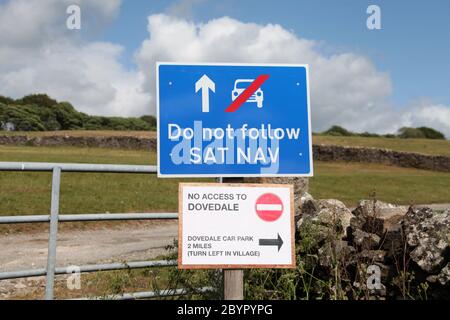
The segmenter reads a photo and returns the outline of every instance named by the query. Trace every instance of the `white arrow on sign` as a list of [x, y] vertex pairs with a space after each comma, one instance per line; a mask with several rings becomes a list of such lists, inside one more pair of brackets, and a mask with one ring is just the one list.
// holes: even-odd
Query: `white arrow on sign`
[[197, 93], [200, 90], [202, 90], [202, 112], [209, 112], [209, 90], [210, 90], [215, 93], [215, 83], [206, 75], [204, 75], [196, 82], [195, 89]]

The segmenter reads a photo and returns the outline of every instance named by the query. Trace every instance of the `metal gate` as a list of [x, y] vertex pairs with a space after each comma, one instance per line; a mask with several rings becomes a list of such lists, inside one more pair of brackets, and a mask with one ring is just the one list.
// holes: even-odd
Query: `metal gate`
[[[178, 219], [178, 213], [136, 213], [59, 215], [59, 208], [61, 172], [109, 173], [128, 174], [157, 174], [157, 166], [129, 165], [78, 164], [62, 163], [4, 162], [0, 162], [0, 171], [37, 172], [52, 172], [51, 203], [50, 215], [10, 216], [0, 216], [0, 224], [40, 223], [45, 222], [50, 223], [47, 262], [46, 269], [37, 269], [0, 272], [0, 280], [46, 276], [45, 299], [50, 300], [54, 299], [54, 283], [56, 274], [71, 274], [69, 267], [56, 267], [56, 255], [58, 228], [58, 222], [93, 221], [143, 220], [166, 219]], [[145, 261], [118, 263], [86, 265], [79, 267], [79, 272], [84, 273], [103, 271], [159, 267], [172, 267], [178, 265], [176, 260], [162, 260], [158, 261]], [[139, 299], [181, 295], [186, 294], [186, 289], [170, 289], [158, 292], [154, 291], [129, 293], [120, 295], [112, 295], [101, 298], [114, 299]], [[211, 287], [198, 288], [199, 294], [212, 290]]]

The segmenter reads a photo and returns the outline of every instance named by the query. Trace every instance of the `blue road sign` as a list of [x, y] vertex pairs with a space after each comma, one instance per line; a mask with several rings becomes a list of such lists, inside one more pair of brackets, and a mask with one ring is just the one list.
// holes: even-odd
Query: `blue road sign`
[[203, 64], [157, 63], [158, 163], [158, 177], [233, 177], [313, 176], [308, 65], [291, 65]]

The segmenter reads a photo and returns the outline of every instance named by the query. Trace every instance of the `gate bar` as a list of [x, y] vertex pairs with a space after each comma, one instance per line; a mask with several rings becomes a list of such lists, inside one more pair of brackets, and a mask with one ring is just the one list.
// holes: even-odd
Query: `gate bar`
[[[100, 271], [108, 271], [128, 269], [137, 269], [157, 267], [168, 267], [177, 265], [177, 260], [159, 260], [157, 261], [141, 261], [122, 263], [98, 264], [78, 266], [80, 273], [88, 273]], [[0, 272], [0, 280], [22, 278], [37, 277], [46, 275], [46, 269], [42, 268], [40, 269], [36, 269], [4, 272]], [[67, 267], [55, 267], [55, 274], [61, 275], [62, 274], [71, 274], [70, 269], [71, 265]]]
[[[184, 295], [188, 292], [186, 289], [167, 289], [169, 290], [155, 291], [145, 292], [127, 293], [120, 295], [110, 295], [103, 297], [82, 298], [76, 299], [69, 299], [72, 300], [105, 300], [103, 299], [112, 300], [126, 300], [145, 299], [159, 297], [177, 296]], [[203, 293], [215, 290], [211, 287], [204, 287], [196, 290], [198, 294]]]
[[0, 171], [53, 171], [54, 167], [58, 167], [65, 172], [94, 172], [117, 173], [141, 173], [139, 174], [157, 173], [157, 166], [133, 165], [124, 165], [102, 164], [88, 164], [66, 163], [51, 163], [29, 162], [0, 162]]
[[[59, 215], [59, 222], [68, 222], [91, 221], [102, 221], [125, 220], [154, 220], [177, 219], [178, 217], [178, 213], [106, 213], [102, 214], [73, 214]], [[48, 223], [50, 220], [50, 215], [26, 215], [24, 216], [8, 216], [0, 217], [0, 224], [9, 224], [32, 223]]]

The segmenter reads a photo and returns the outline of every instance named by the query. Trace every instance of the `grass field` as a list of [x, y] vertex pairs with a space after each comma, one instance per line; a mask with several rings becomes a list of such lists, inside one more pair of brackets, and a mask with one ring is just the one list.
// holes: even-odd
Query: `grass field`
[[[79, 173], [63, 173], [61, 183], [61, 213], [66, 213], [135, 212], [162, 212], [175, 211], [177, 207], [178, 180], [158, 180], [155, 175], [135, 174], [101, 174]], [[50, 148], [24, 147], [0, 147], [0, 161], [66, 162], [85, 163], [156, 164], [155, 153], [139, 151], [127, 151], [104, 149], [54, 147]], [[40, 214], [47, 213], [50, 203], [51, 173], [32, 173], [1, 172], [0, 177], [0, 184], [3, 188], [0, 192], [0, 214], [26, 214], [33, 213]]]
[[365, 199], [372, 196], [384, 201], [399, 204], [420, 204], [443, 203], [450, 203], [450, 173], [445, 173], [380, 165], [376, 164], [348, 163], [315, 162], [315, 175], [310, 181], [310, 190], [315, 198], [335, 198], [340, 200], [349, 206], [355, 206], [358, 200]]
[[[446, 173], [402, 168], [373, 164], [315, 162], [315, 177], [310, 180], [310, 190], [315, 198], [338, 198], [350, 206], [355, 206], [358, 200], [375, 194], [378, 199], [401, 204], [424, 203], [450, 203], [450, 173]], [[63, 173], [61, 185], [61, 214], [116, 212], [175, 212], [177, 208], [177, 189], [179, 181], [198, 181], [200, 180], [157, 179], [156, 175]], [[153, 164], [157, 161], [153, 152], [86, 148], [58, 147], [47, 148], [39, 147], [14, 147], [0, 146], [0, 161], [72, 162], [83, 163]], [[48, 214], [50, 203], [51, 173], [34, 173], [0, 172], [0, 215], [43, 214]], [[213, 181], [204, 179], [200, 181]]]
[[[162, 291], [170, 289], [167, 282], [169, 268], [151, 268], [145, 269], [112, 271], [84, 274], [81, 276], [80, 290], [72, 290], [67, 289], [67, 276], [63, 275], [56, 276], [54, 292], [56, 299], [72, 299], [102, 297], [109, 295], [118, 295], [131, 292], [156, 291]], [[26, 282], [21, 282], [27, 286], [26, 290], [23, 289], [7, 298], [9, 300], [25, 300], [42, 299], [45, 295], [45, 280], [41, 279], [35, 280], [29, 277]]]
[[[180, 278], [188, 279], [191, 284], [200, 284], [195, 287], [210, 286], [211, 284], [207, 282], [206, 270], [188, 271], [178, 271], [175, 266], [167, 267], [110, 271], [91, 273], [86, 273], [81, 276], [79, 290], [72, 290], [67, 289], [67, 275], [57, 275], [55, 278], [55, 284], [54, 293], [56, 299], [77, 299], [86, 297], [90, 299], [95, 297], [103, 299], [110, 295], [120, 295], [124, 293], [153, 291], [160, 292], [176, 288], [186, 288]], [[28, 287], [18, 290], [6, 299], [10, 300], [19, 300], [42, 299], [45, 295], [45, 279], [41, 278], [28, 278], [21, 281]], [[197, 294], [191, 293], [186, 296], [154, 298], [158, 300], [176, 300], [180, 299], [197, 300], [207, 299], [212, 295]], [[156, 258], [155, 260], [174, 260], [174, 252], [171, 250], [164, 255]], [[212, 298], [217, 299], [213, 294]]]
[[[336, 198], [342, 200], [349, 206], [355, 206], [359, 199], [367, 198], [375, 195], [378, 199], [399, 204], [426, 203], [450, 203], [450, 173], [445, 173], [385, 166], [376, 164], [315, 162], [315, 176], [310, 179], [310, 191], [315, 198]], [[157, 179], [155, 175], [63, 173], [61, 188], [61, 213], [144, 212], [175, 212], [177, 208], [178, 179]], [[82, 290], [69, 292], [66, 288], [65, 277], [57, 277], [55, 288], [55, 296], [60, 299], [90, 296], [101, 296], [126, 292], [155, 290], [169, 288], [169, 267], [149, 270], [115, 271], [83, 275], [82, 280]], [[157, 163], [154, 152], [92, 148], [58, 147], [47, 148], [41, 147], [14, 147], [0, 146], [0, 161], [70, 162], [83, 163], [152, 164]], [[50, 205], [51, 173], [34, 173], [0, 172], [0, 215], [48, 214]], [[44, 294], [43, 279], [38, 282], [27, 281], [27, 289], [16, 293], [9, 299], [29, 299], [42, 298]], [[0, 233], [23, 232], [46, 229], [49, 225], [37, 224], [38, 225], [0, 226]], [[87, 228], [84, 223], [61, 225], [60, 228]], [[96, 227], [108, 228], [115, 226], [112, 222], [102, 224]], [[90, 223], [90, 228], [97, 226]]]
[[[313, 144], [329, 144], [349, 146], [372, 147], [389, 149], [398, 151], [413, 152], [436, 155], [443, 155], [450, 156], [450, 140], [411, 139], [388, 138], [376, 137], [343, 137], [335, 136], [313, 135]], [[156, 137], [156, 132], [138, 131], [59, 131], [57, 132], [3, 132], [0, 134], [9, 135], [27, 135], [33, 137], [52, 136], [52, 135], [81, 137], [86, 136], [102, 136], [106, 137], [113, 136], [132, 136], [145, 138], [146, 137]]]

